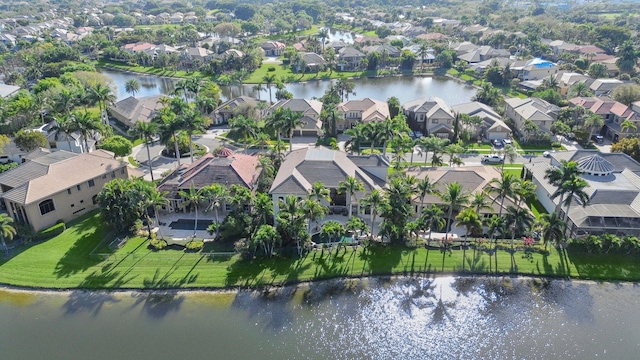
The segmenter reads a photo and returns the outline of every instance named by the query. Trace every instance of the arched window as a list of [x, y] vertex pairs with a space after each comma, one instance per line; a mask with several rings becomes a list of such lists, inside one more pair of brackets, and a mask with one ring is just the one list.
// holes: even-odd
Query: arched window
[[44, 215], [50, 212], [55, 211], [55, 207], [53, 202], [52, 199], [48, 199], [39, 203], [39, 207], [40, 209], [41, 215]]

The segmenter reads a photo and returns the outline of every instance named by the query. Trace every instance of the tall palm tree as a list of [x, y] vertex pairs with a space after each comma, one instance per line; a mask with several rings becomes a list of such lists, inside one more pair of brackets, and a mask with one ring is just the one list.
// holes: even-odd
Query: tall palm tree
[[9, 250], [6, 244], [5, 239], [12, 239], [16, 234], [16, 230], [13, 224], [13, 220], [7, 213], [2, 213], [0, 216], [0, 241], [7, 254]]
[[498, 234], [504, 234], [505, 230], [505, 219], [496, 215], [493, 215], [493, 216], [489, 218], [487, 222], [488, 232], [491, 239], [495, 239], [494, 238]]
[[191, 108], [189, 108], [180, 116], [181, 120], [182, 129], [186, 130], [189, 140], [190, 158], [192, 164], [194, 160], [193, 137], [194, 132], [200, 131], [204, 130], [205, 122], [203, 118], [201, 117], [199, 112]]
[[380, 123], [377, 140], [382, 143], [383, 149], [383, 156], [386, 156], [386, 152], [388, 143], [398, 135], [399, 128], [396, 122], [390, 119], [386, 119]]
[[344, 134], [351, 137], [345, 142], [345, 151], [350, 151], [348, 152], [355, 153], [360, 156], [362, 149], [362, 143], [367, 139], [365, 131], [365, 126], [361, 122], [354, 127], [346, 130], [345, 129]]
[[258, 125], [254, 118], [247, 118], [242, 115], [239, 115], [229, 120], [229, 129], [230, 127], [229, 135], [233, 138], [242, 138], [244, 142], [245, 153], [248, 153], [248, 148], [247, 144], [249, 139], [255, 138], [258, 132]]
[[637, 131], [637, 127], [634, 122], [628, 120], [624, 120], [620, 125], [621, 131], [624, 132], [628, 132], [630, 129], [632, 133]]
[[[536, 185], [528, 180], [518, 179], [518, 180], [514, 189], [514, 195], [516, 202], [516, 212], [519, 213], [522, 209], [522, 204], [532, 199], [535, 195]], [[512, 241], [512, 246], [515, 239], [516, 231], [516, 222], [513, 226]], [[529, 210], [525, 208], [525, 212], [528, 214]]]
[[511, 225], [513, 230], [511, 243], [512, 249], [514, 245], [515, 234], [522, 235], [526, 230], [531, 228], [535, 219], [528, 209], [524, 208], [518, 208], [511, 206], [507, 209], [506, 219], [506, 223]]
[[556, 212], [554, 212], [550, 214], [543, 214], [541, 219], [543, 224], [542, 231], [542, 235], [546, 250], [549, 242], [554, 241], [558, 246], [564, 237], [564, 231], [566, 224], [559, 216]]
[[584, 122], [584, 127], [589, 130], [589, 135], [593, 134], [594, 130], [596, 130], [596, 134], [597, 132], [598, 134], [604, 125], [604, 121], [601, 116], [598, 115], [594, 113], [591, 113], [585, 117]]
[[372, 238], [375, 233], [375, 222], [378, 211], [378, 209], [384, 201], [384, 196], [379, 190], [375, 189], [366, 195], [362, 201], [362, 205], [369, 206], [370, 210], [371, 222], [371, 232]]
[[81, 135], [83, 142], [83, 148], [84, 152], [89, 152], [88, 139], [89, 137], [94, 135], [95, 132], [100, 132], [104, 131], [103, 125], [100, 120], [94, 117], [90, 113], [86, 112], [74, 112], [71, 118], [72, 122], [72, 127], [73, 131], [77, 131]]
[[159, 219], [159, 208], [166, 205], [170, 202], [166, 198], [166, 194], [156, 190], [157, 191], [152, 191], [148, 192], [148, 196], [147, 201], [148, 205], [154, 209], [154, 213], [155, 221], [158, 227], [160, 234], [161, 239], [164, 237], [162, 233], [160, 224]]
[[[229, 197], [228, 189], [223, 185], [218, 183], [214, 183], [210, 185], [203, 188], [203, 196], [208, 205], [204, 212], [207, 212], [213, 210], [216, 224], [220, 224], [218, 211], [221, 206], [226, 202]], [[219, 226], [216, 226], [216, 238], [220, 237], [219, 236]]]
[[92, 100], [98, 103], [101, 118], [103, 118], [105, 112], [108, 106], [116, 102], [117, 98], [113, 93], [110, 87], [101, 83], [97, 83], [89, 89], [90, 93], [89, 95]]
[[131, 79], [125, 82], [125, 91], [129, 94], [135, 98], [135, 94], [140, 91], [140, 83], [135, 79]]
[[488, 193], [496, 193], [496, 200], [500, 199], [500, 207], [498, 216], [501, 217], [503, 212], [504, 204], [504, 200], [508, 197], [513, 197], [514, 193], [514, 189], [518, 179], [514, 174], [502, 172], [500, 178], [495, 178], [489, 182], [489, 186]]
[[287, 221], [285, 229], [290, 238], [296, 242], [299, 257], [302, 257], [302, 246], [300, 236], [302, 231], [304, 231], [304, 223], [305, 217], [301, 210], [303, 208], [302, 204], [304, 200], [298, 200], [294, 195], [287, 195], [284, 200], [279, 200], [278, 202], [279, 212], [278, 217]]
[[294, 132], [296, 129], [304, 125], [302, 118], [302, 114], [298, 112], [295, 112], [287, 108], [282, 113], [282, 119], [281, 128], [284, 133], [286, 133], [289, 139], [289, 151], [292, 152], [292, 140]]
[[487, 199], [487, 194], [484, 190], [480, 192], [475, 192], [471, 197], [469, 205], [479, 214], [484, 210], [488, 210], [492, 209], [488, 200]]
[[[561, 184], [562, 191], [567, 195], [564, 201], [564, 205], [566, 206], [564, 222], [568, 225], [569, 215], [570, 208], [574, 198], [585, 208], [588, 203], [591, 197], [583, 190], [589, 185], [585, 180], [578, 176], [575, 177], [566, 181]], [[553, 200], [553, 194], [552, 197]]]
[[430, 243], [432, 236], [433, 231], [440, 229], [446, 225], [446, 222], [443, 217], [445, 212], [438, 206], [434, 204], [424, 210], [420, 220], [424, 228], [429, 228], [429, 234], [428, 243]]
[[332, 201], [331, 200], [330, 195], [330, 189], [326, 188], [324, 184], [320, 182], [314, 182], [310, 190], [308, 197], [310, 199], [312, 199], [320, 202], [324, 200], [328, 202]]
[[482, 222], [481, 218], [477, 212], [472, 208], [467, 208], [462, 211], [456, 216], [456, 226], [464, 226], [466, 229], [464, 241], [466, 245], [468, 234], [474, 231], [482, 228]]
[[149, 146], [153, 141], [153, 136], [157, 134], [158, 130], [157, 124], [152, 122], [148, 122], [138, 121], [130, 131], [130, 134], [137, 138], [139, 138], [143, 140], [145, 144], [148, 157], [148, 162], [149, 170], [151, 177], [151, 181], [154, 181], [153, 168], [152, 160], [150, 156], [150, 151]]
[[445, 202], [448, 209], [447, 224], [445, 239], [447, 239], [451, 230], [452, 226], [453, 214], [458, 211], [468, 203], [469, 196], [463, 189], [461, 184], [457, 182], [452, 182], [447, 184], [445, 189], [440, 195], [441, 199]]
[[265, 84], [269, 91], [269, 98], [270, 104], [273, 104], [272, 97], [272, 86], [275, 82], [276, 80], [276, 75], [274, 74], [267, 74], [263, 76], [262, 80]]
[[178, 193], [184, 200], [181, 205], [182, 208], [193, 206], [195, 210], [195, 214], [194, 237], [196, 236], [198, 221], [198, 206], [203, 202], [204, 198], [202, 189], [196, 189], [193, 182], [192, 182], [188, 191], [181, 190]]
[[355, 198], [357, 202], [356, 194], [359, 190], [360, 192], [364, 191], [364, 186], [362, 182], [354, 177], [348, 176], [345, 180], [341, 181], [338, 185], [338, 191], [340, 194], [345, 193], [347, 198], [348, 213], [348, 217], [351, 218], [352, 216], [352, 200]]
[[271, 198], [268, 194], [259, 192], [255, 195], [255, 200], [253, 206], [253, 210], [259, 220], [259, 222], [263, 224], [267, 224], [269, 216], [273, 216], [273, 202]]
[[303, 202], [301, 211], [303, 212], [306, 217], [308, 221], [307, 227], [307, 231], [310, 235], [311, 231], [311, 223], [315, 221], [317, 226], [317, 219], [322, 219], [328, 212], [328, 208], [320, 203], [318, 200], [311, 199], [307, 199]]
[[563, 183], [573, 178], [578, 177], [581, 172], [576, 161], [571, 161], [561, 160], [560, 166], [552, 168], [546, 170], [544, 178], [548, 180], [549, 183], [557, 188], [551, 196], [551, 199], [560, 198], [554, 212], [559, 213], [561, 208], [566, 191], [562, 187]]
[[54, 117], [54, 125], [49, 128], [48, 134], [54, 134], [54, 139], [57, 141], [64, 136], [67, 142], [69, 151], [72, 151], [71, 142], [71, 135], [74, 131], [74, 126], [71, 115], [64, 115], [63, 117]]
[[419, 181], [416, 186], [417, 191], [420, 198], [420, 206], [418, 210], [418, 217], [422, 216], [422, 212], [424, 205], [425, 197], [430, 194], [436, 193], [436, 184], [430, 181], [430, 178], [426, 175], [425, 178]]
[[186, 103], [188, 100], [188, 96], [189, 86], [188, 79], [183, 79], [179, 81], [178, 81], [175, 86], [174, 93], [176, 95], [180, 95], [181, 92], [182, 94]]
[[515, 161], [518, 155], [517, 149], [514, 146], [510, 145], [506, 145], [503, 150], [504, 155], [504, 159], [503, 159], [501, 168], [501, 172], [504, 172], [504, 168], [507, 161], [512, 165]]
[[166, 108], [159, 112], [159, 115], [153, 120], [159, 124], [159, 131], [160, 143], [164, 144], [168, 149], [171, 143], [173, 143], [178, 168], [181, 164], [181, 158], [179, 144], [178, 134], [181, 128], [182, 128], [181, 119], [179, 118], [167, 108]]

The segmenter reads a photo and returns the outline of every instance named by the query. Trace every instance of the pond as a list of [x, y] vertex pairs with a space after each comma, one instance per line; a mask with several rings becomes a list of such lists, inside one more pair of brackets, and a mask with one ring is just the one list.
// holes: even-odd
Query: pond
[[635, 359], [640, 349], [640, 289], [636, 284], [514, 278], [453, 277], [418, 278], [380, 278], [324, 281], [297, 287], [286, 287], [271, 291], [248, 291], [217, 293], [142, 292], [122, 293], [76, 291], [60, 293], [20, 293], [0, 291], [0, 345], [3, 359], [78, 359], [90, 357], [94, 359], [252, 359], [510, 359], [515, 358], [560, 359]]
[[[398, 97], [400, 104], [423, 97], [437, 96], [443, 99], [449, 106], [470, 101], [476, 92], [475, 88], [444, 77], [425, 77], [393, 76], [395, 77], [371, 78], [362, 78], [354, 79], [356, 96], [351, 94], [350, 99], [359, 99], [368, 97], [384, 101], [393, 96]], [[117, 99], [121, 100], [129, 96], [124, 89], [126, 81], [136, 78], [141, 84], [141, 90], [136, 96], [148, 96], [162, 94], [172, 94], [175, 89], [176, 79], [121, 72], [103, 69], [101, 72], [112, 79], [117, 89]], [[330, 80], [301, 83], [292, 83], [286, 85], [287, 90], [293, 94], [294, 98], [320, 98], [331, 84]], [[221, 86], [223, 101], [242, 95], [259, 97], [264, 100], [269, 99], [269, 92], [266, 88], [259, 93], [253, 89], [253, 85], [245, 85], [241, 86]], [[275, 88], [271, 90], [275, 96]]]

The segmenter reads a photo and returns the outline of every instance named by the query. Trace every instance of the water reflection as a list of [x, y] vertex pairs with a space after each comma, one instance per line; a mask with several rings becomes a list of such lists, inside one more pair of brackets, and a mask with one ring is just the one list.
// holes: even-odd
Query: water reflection
[[[0, 301], [0, 323], [10, 324], [11, 332], [0, 326], [0, 346], [3, 350], [3, 358], [40, 358], [61, 359], [72, 358], [68, 353], [51, 353], [47, 351], [63, 342], [71, 349], [92, 349], [92, 357], [98, 359], [126, 358], [135, 348], [137, 359], [169, 359], [178, 356], [189, 358], [252, 358], [258, 356], [262, 359], [302, 358], [309, 359], [456, 359], [555, 358], [580, 359], [591, 358], [634, 359], [640, 349], [637, 335], [640, 331], [640, 288], [638, 284], [548, 280], [511, 277], [443, 277], [433, 278], [416, 276], [399, 278], [340, 279], [288, 287], [267, 287], [261, 290], [219, 294], [200, 293], [194, 294], [166, 291], [120, 293], [76, 291], [62, 295], [46, 295], [24, 307]], [[156, 341], [160, 339], [180, 339], [181, 334], [189, 334], [187, 341]], [[103, 340], [93, 342], [87, 334], [101, 333]], [[119, 346], [101, 347], [103, 343]], [[225, 301], [207, 300], [219, 297]]]

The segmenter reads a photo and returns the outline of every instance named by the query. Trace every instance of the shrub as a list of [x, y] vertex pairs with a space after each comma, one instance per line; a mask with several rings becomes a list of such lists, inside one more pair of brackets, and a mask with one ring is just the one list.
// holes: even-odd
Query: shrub
[[149, 244], [152, 248], [156, 250], [160, 250], [165, 249], [168, 245], [167, 241], [166, 241], [163, 239], [153, 239], [151, 240], [150, 240]]
[[50, 239], [62, 233], [66, 230], [66, 226], [64, 222], [59, 221], [56, 225], [41, 231], [35, 234], [34, 239], [34, 240], [38, 241], [42, 241]]
[[272, 66], [271, 66], [267, 68], [268, 72], [272, 72], [276, 71], [276, 68]]
[[185, 250], [194, 251], [201, 251], [204, 246], [204, 241], [202, 240], [192, 240], [185, 245]]

